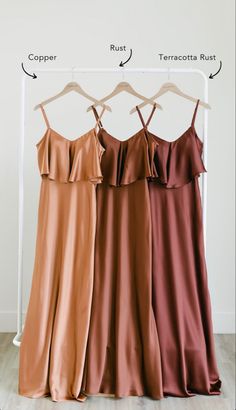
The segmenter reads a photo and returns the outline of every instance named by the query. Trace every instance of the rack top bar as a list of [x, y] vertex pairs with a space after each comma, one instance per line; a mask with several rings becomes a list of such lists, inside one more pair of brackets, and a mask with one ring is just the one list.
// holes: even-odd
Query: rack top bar
[[64, 73], [73, 73], [71, 72], [78, 73], [169, 73], [196, 73], [202, 75], [202, 77], [207, 78], [205, 74], [202, 70], [194, 68], [124, 68], [119, 68], [58, 68], [52, 69], [36, 68], [33, 70], [34, 72], [49, 73], [55, 73], [59, 72]]

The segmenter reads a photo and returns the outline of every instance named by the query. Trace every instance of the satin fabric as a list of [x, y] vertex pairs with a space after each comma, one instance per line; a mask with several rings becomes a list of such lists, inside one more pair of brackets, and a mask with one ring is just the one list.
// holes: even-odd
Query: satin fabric
[[18, 393], [28, 397], [51, 396], [53, 401], [72, 399], [83, 401], [85, 396], [81, 393], [81, 387], [90, 318], [93, 285], [94, 263], [94, 250], [96, 215], [96, 185], [102, 181], [100, 162], [104, 149], [99, 143], [94, 129], [72, 142], [49, 128], [37, 145], [39, 170], [42, 178], [41, 183], [38, 213], [38, 223], [34, 266], [30, 296], [20, 348], [19, 377]]
[[[110, 135], [105, 129], [101, 128], [97, 135], [101, 144], [106, 150], [102, 158], [101, 164], [104, 181], [97, 188], [97, 218], [95, 252], [95, 265], [93, 298], [83, 386], [83, 391], [87, 394], [101, 394], [122, 397], [131, 395], [140, 396], [146, 395], [156, 399], [163, 398], [160, 354], [158, 337], [152, 305], [151, 254], [151, 217], [147, 177], [152, 176], [152, 164], [150, 163], [149, 146], [145, 130], [141, 130], [126, 141], [120, 141]], [[156, 144], [153, 140], [150, 145], [151, 150], [154, 154]]]
[[201, 200], [198, 181], [199, 173], [206, 172], [202, 159], [202, 142], [198, 137], [193, 124], [182, 136], [173, 142], [168, 142], [150, 133], [148, 134], [159, 144], [154, 159], [157, 177], [149, 181], [149, 188], [152, 219], [153, 291], [153, 304], [160, 344], [162, 364], [163, 390], [165, 395], [184, 397], [196, 394], [220, 394], [221, 383], [216, 363], [212, 324], [210, 299], [207, 281], [207, 273], [204, 250], [202, 213]]

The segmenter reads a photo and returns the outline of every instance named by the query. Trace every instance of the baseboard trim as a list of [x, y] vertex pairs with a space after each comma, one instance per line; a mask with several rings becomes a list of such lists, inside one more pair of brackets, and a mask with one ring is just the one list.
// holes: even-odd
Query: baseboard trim
[[[213, 327], [214, 333], [219, 334], [230, 334], [235, 333], [235, 312], [213, 312]], [[17, 311], [0, 311], [0, 332], [17, 332]], [[25, 312], [23, 312], [23, 320], [24, 322]]]
[[15, 311], [0, 311], [0, 332], [17, 332], [17, 312]]
[[215, 334], [235, 334], [235, 312], [231, 311], [233, 312], [213, 312], [213, 330]]

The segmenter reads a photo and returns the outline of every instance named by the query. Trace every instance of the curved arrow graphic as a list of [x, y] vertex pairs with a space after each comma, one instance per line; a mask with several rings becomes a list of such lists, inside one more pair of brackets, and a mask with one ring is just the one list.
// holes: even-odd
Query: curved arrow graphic
[[122, 67], [131, 59], [132, 55], [132, 49], [130, 49], [130, 55], [128, 59], [124, 62], [121, 61], [119, 65], [121, 67]]
[[220, 71], [222, 67], [222, 61], [220, 61], [220, 66], [218, 71], [214, 74], [211, 73], [209, 76], [210, 79], [213, 79]]
[[25, 73], [26, 74], [34, 79], [38, 78], [37, 77], [35, 73], [31, 74], [26, 71], [23, 65], [23, 62], [21, 65], [23, 70]]

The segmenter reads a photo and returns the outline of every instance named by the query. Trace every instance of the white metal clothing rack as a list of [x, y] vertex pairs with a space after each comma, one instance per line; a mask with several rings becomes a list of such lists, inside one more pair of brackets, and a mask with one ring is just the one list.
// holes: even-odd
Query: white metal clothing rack
[[[19, 179], [19, 192], [18, 196], [19, 200], [18, 219], [18, 290], [17, 313], [17, 333], [13, 340], [13, 344], [20, 347], [20, 340], [23, 328], [22, 323], [22, 284], [23, 262], [23, 228], [24, 206], [24, 178], [23, 174], [24, 160], [24, 145], [25, 135], [26, 113], [26, 88], [28, 78], [23, 74], [22, 79], [21, 110], [21, 131], [19, 139], [19, 161], [18, 165]], [[83, 73], [87, 74], [89, 73], [93, 74], [106, 73], [122, 75], [123, 79], [125, 73], [129, 74], [133, 73], [140, 74], [166, 74], [170, 75], [171, 73], [178, 74], [197, 74], [203, 79], [204, 93], [204, 101], [208, 103], [208, 79], [204, 72], [198, 69], [184, 68], [130, 68], [88, 68], [78, 69], [74, 67], [73, 68], [41, 69], [36, 69], [34, 73], [49, 73], [53, 74], [58, 73], [70, 73], [73, 75]], [[207, 211], [207, 174], [203, 173], [201, 179], [202, 183], [201, 190], [202, 198], [203, 220], [204, 242], [206, 246], [206, 233]], [[207, 142], [208, 120], [208, 110], [204, 108], [203, 135], [203, 158], [206, 169], [207, 169]]]

